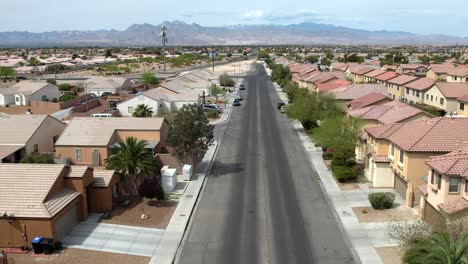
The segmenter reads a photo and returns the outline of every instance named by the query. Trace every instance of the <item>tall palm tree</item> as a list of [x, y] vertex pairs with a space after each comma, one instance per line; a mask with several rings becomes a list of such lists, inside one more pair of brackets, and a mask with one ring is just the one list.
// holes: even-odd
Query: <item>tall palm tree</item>
[[403, 260], [404, 263], [413, 264], [468, 264], [468, 234], [466, 232], [457, 238], [453, 238], [447, 231], [436, 231], [428, 238], [419, 238], [415, 240], [413, 246], [404, 253]]
[[154, 111], [153, 111], [152, 107], [147, 106], [149, 105], [143, 104], [139, 104], [135, 109], [132, 115], [134, 117], [149, 117], [153, 116]]
[[117, 152], [105, 160], [106, 166], [109, 169], [115, 170], [123, 176], [124, 188], [127, 193], [132, 195], [137, 193], [137, 189], [143, 180], [145, 176], [152, 175], [155, 173], [156, 163], [154, 157], [148, 152], [145, 149], [147, 142], [141, 141], [134, 137], [128, 137], [122, 142], [118, 142]]

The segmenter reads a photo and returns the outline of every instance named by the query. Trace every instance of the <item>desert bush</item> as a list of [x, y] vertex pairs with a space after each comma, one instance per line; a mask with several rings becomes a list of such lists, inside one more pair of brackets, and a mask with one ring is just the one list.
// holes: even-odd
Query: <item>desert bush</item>
[[389, 209], [393, 206], [394, 198], [395, 200], [395, 195], [394, 193], [386, 192], [385, 193], [381, 192], [379, 193], [372, 193], [368, 195], [369, 202], [370, 202], [373, 208], [378, 210]]
[[332, 169], [333, 173], [338, 181], [339, 183], [355, 181], [356, 179], [357, 178], [353, 168], [346, 167], [337, 165], [333, 166], [332, 165]]

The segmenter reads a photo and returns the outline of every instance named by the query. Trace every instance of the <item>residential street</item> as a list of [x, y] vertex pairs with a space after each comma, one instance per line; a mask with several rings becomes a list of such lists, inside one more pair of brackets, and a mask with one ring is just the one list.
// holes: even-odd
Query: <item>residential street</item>
[[[287, 118], [275, 107], [278, 99], [271, 82], [262, 65], [257, 65], [254, 73], [246, 77], [244, 83], [247, 89], [241, 92], [244, 99], [241, 106], [235, 107], [227, 124], [224, 136], [193, 217], [191, 225], [180, 253], [179, 263], [187, 264], [206, 263], [353, 263], [352, 255], [347, 245], [317, 180], [317, 176], [307, 159], [298, 137]], [[215, 132], [220, 132], [218, 127]]]

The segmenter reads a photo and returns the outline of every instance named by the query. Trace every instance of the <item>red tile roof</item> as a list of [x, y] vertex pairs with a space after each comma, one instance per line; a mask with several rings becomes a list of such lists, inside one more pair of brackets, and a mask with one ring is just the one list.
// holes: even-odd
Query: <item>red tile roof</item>
[[351, 73], [358, 75], [363, 75], [374, 70], [374, 69], [363, 66], [359, 66], [361, 67], [354, 67], [350, 69]]
[[351, 116], [355, 116], [359, 117], [364, 120], [376, 120], [380, 123], [384, 124], [388, 124], [402, 122], [407, 119], [415, 116], [420, 114], [429, 117], [427, 118], [433, 117], [419, 109], [398, 101], [392, 101], [386, 104], [370, 106], [354, 110], [348, 110], [348, 114]]
[[388, 79], [388, 83], [390, 83], [398, 85], [403, 85], [418, 79], [418, 77], [408, 75], [404, 74], [397, 77], [393, 78], [389, 80]]
[[396, 131], [404, 124], [400, 123], [396, 123], [394, 124], [390, 124], [373, 127], [367, 128], [365, 130], [368, 134], [377, 139], [386, 139]]
[[438, 172], [442, 174], [456, 176], [460, 176], [465, 174], [468, 170], [468, 148], [462, 148], [464, 149], [459, 149], [449, 153], [449, 154], [437, 156], [431, 156], [426, 162], [430, 167], [434, 169]]
[[379, 70], [373, 70], [373, 71], [366, 73], [365, 76], [370, 77], [375, 77], [381, 74], [385, 73], [385, 71]]
[[468, 102], [468, 93], [467, 95], [459, 97], [458, 100], [464, 102]]
[[375, 163], [390, 163], [390, 160], [387, 155], [378, 155], [372, 154], [372, 157]]
[[334, 71], [335, 70], [341, 71], [343, 72], [347, 70], [348, 66], [346, 63], [332, 63], [331, 65]]
[[334, 91], [330, 91], [335, 94], [335, 98], [339, 100], [353, 100], [373, 92], [380, 93], [388, 96], [388, 92], [387, 87], [383, 84], [354, 84], [349, 86], [346, 90], [342, 90], [338, 91], [338, 89]]
[[390, 136], [387, 138], [392, 142], [404, 150], [411, 152], [448, 152], [468, 146], [468, 118], [452, 118], [440, 117], [438, 118], [434, 118], [406, 123], [402, 126]]
[[436, 85], [438, 89], [439, 87], [440, 92], [447, 98], [457, 98], [468, 94], [468, 83], [453, 83], [437, 82]]
[[423, 77], [425, 78], [420, 78], [406, 84], [405, 87], [416, 90], [420, 91], [424, 91], [432, 87], [435, 83], [435, 81], [431, 79], [427, 78]]
[[348, 81], [341, 79], [337, 79], [330, 82], [317, 84], [317, 88], [320, 92], [324, 92], [336, 89], [342, 87], [346, 87], [352, 83]]
[[428, 67], [427, 65], [419, 64], [401, 64], [398, 66], [405, 70], [415, 70], [422, 67], [427, 69]]
[[453, 76], [464, 77], [468, 76], [468, 67], [460, 67], [460, 66], [454, 69], [449, 71], [447, 74]]
[[442, 74], [447, 73], [456, 67], [452, 64], [431, 64], [430, 66], [432, 71], [434, 71], [436, 73]]
[[468, 202], [465, 198], [461, 197], [460, 198], [447, 202], [443, 204], [439, 204], [438, 207], [442, 210], [448, 214], [452, 214], [468, 209]]
[[400, 75], [399, 74], [391, 71], [388, 71], [384, 73], [375, 77], [376, 80], [383, 81], [387, 81], [396, 77]]
[[386, 99], [391, 100], [390, 97], [388, 97], [382, 94], [373, 92], [371, 93], [353, 100], [347, 104], [352, 109], [356, 109], [372, 105]]

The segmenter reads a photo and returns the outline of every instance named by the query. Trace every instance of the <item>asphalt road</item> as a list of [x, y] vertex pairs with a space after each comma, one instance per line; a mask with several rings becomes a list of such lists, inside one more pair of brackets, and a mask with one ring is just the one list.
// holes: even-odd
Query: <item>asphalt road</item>
[[200, 199], [178, 259], [178, 263], [188, 264], [207, 263], [272, 263], [276, 264], [297, 263], [353, 263], [352, 257], [317, 180], [317, 176], [306, 157], [297, 135], [287, 119], [276, 108], [277, 96], [263, 67], [259, 65], [252, 74], [245, 78], [246, 91], [242, 91], [244, 99], [241, 106], [235, 108], [227, 125], [223, 139]]

